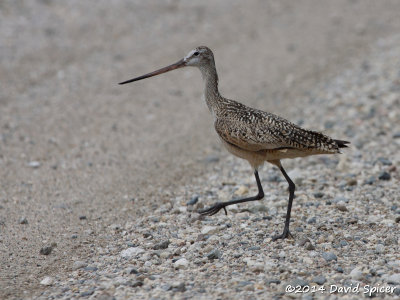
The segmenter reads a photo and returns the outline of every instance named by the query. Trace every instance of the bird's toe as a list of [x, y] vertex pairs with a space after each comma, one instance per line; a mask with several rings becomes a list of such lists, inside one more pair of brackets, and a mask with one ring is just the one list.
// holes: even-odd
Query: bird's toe
[[282, 234], [274, 236], [273, 238], [272, 236], [272, 241], [277, 241], [279, 239], [285, 239], [291, 237], [289, 238], [293, 238], [293, 235], [288, 231], [290, 230], [285, 230]]
[[226, 215], [227, 215], [227, 211], [224, 204], [219, 202], [217, 202], [217, 203], [210, 207], [206, 209], [198, 211], [202, 215], [206, 215], [210, 216], [214, 215], [219, 212], [223, 207], [224, 210]]

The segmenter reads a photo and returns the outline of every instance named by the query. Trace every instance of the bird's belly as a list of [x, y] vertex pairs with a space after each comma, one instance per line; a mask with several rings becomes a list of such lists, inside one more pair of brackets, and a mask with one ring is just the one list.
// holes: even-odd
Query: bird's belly
[[232, 144], [228, 143], [221, 139], [221, 141], [225, 148], [232, 154], [240, 158], [247, 160], [251, 164], [253, 168], [257, 168], [263, 164], [266, 160], [268, 160], [265, 155], [258, 152], [248, 151], [240, 148]]
[[221, 141], [227, 150], [232, 154], [243, 159], [245, 159], [255, 168], [259, 167], [266, 161], [276, 161], [281, 159], [301, 157], [318, 154], [325, 154], [318, 151], [308, 151], [306, 150], [289, 148], [285, 149], [268, 149], [257, 151], [253, 151], [247, 150], [240, 148], [221, 139]]

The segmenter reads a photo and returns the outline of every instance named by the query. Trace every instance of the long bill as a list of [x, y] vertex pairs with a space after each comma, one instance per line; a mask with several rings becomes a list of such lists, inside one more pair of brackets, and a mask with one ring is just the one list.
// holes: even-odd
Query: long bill
[[181, 60], [173, 64], [160, 69], [144, 75], [119, 83], [120, 85], [136, 81], [148, 78], [154, 76], [170, 71], [186, 66], [184, 59], [181, 59]]

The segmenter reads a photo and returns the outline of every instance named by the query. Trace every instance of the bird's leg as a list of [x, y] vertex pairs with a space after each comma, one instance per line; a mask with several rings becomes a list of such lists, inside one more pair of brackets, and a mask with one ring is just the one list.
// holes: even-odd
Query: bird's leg
[[288, 204], [286, 217], [284, 229], [282, 234], [273, 237], [272, 240], [275, 241], [278, 239], [284, 239], [290, 237], [288, 236], [292, 237], [291, 233], [289, 231], [289, 227], [291, 212], [292, 204], [294, 196], [295, 186], [293, 182], [287, 174], [283, 167], [279, 164], [279, 167], [282, 173], [287, 181], [289, 185], [289, 200]]
[[214, 205], [207, 209], [198, 212], [202, 215], [208, 215], [210, 216], [216, 214], [219, 210], [223, 209], [225, 210], [225, 214], [227, 214], [226, 206], [232, 205], [234, 204], [246, 202], [259, 200], [263, 199], [264, 195], [264, 194], [259, 177], [257, 169], [256, 171], [255, 169], [254, 173], [256, 180], [258, 189], [258, 193], [256, 196], [240, 199], [235, 199], [230, 201], [222, 202], [218, 202], [214, 204]]

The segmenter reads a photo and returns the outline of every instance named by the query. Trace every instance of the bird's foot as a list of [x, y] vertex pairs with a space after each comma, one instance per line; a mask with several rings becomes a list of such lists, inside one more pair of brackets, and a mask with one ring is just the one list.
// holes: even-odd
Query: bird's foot
[[221, 202], [218, 202], [209, 208], [202, 210], [199, 211], [200, 214], [203, 215], [211, 216], [215, 214], [222, 209], [224, 209], [226, 215], [227, 215], [226, 204]]
[[283, 233], [281, 235], [277, 235], [273, 237], [272, 236], [272, 241], [275, 241], [279, 239], [285, 239], [291, 237], [289, 238], [293, 238], [293, 237], [289, 230], [288, 229], [284, 229]]

